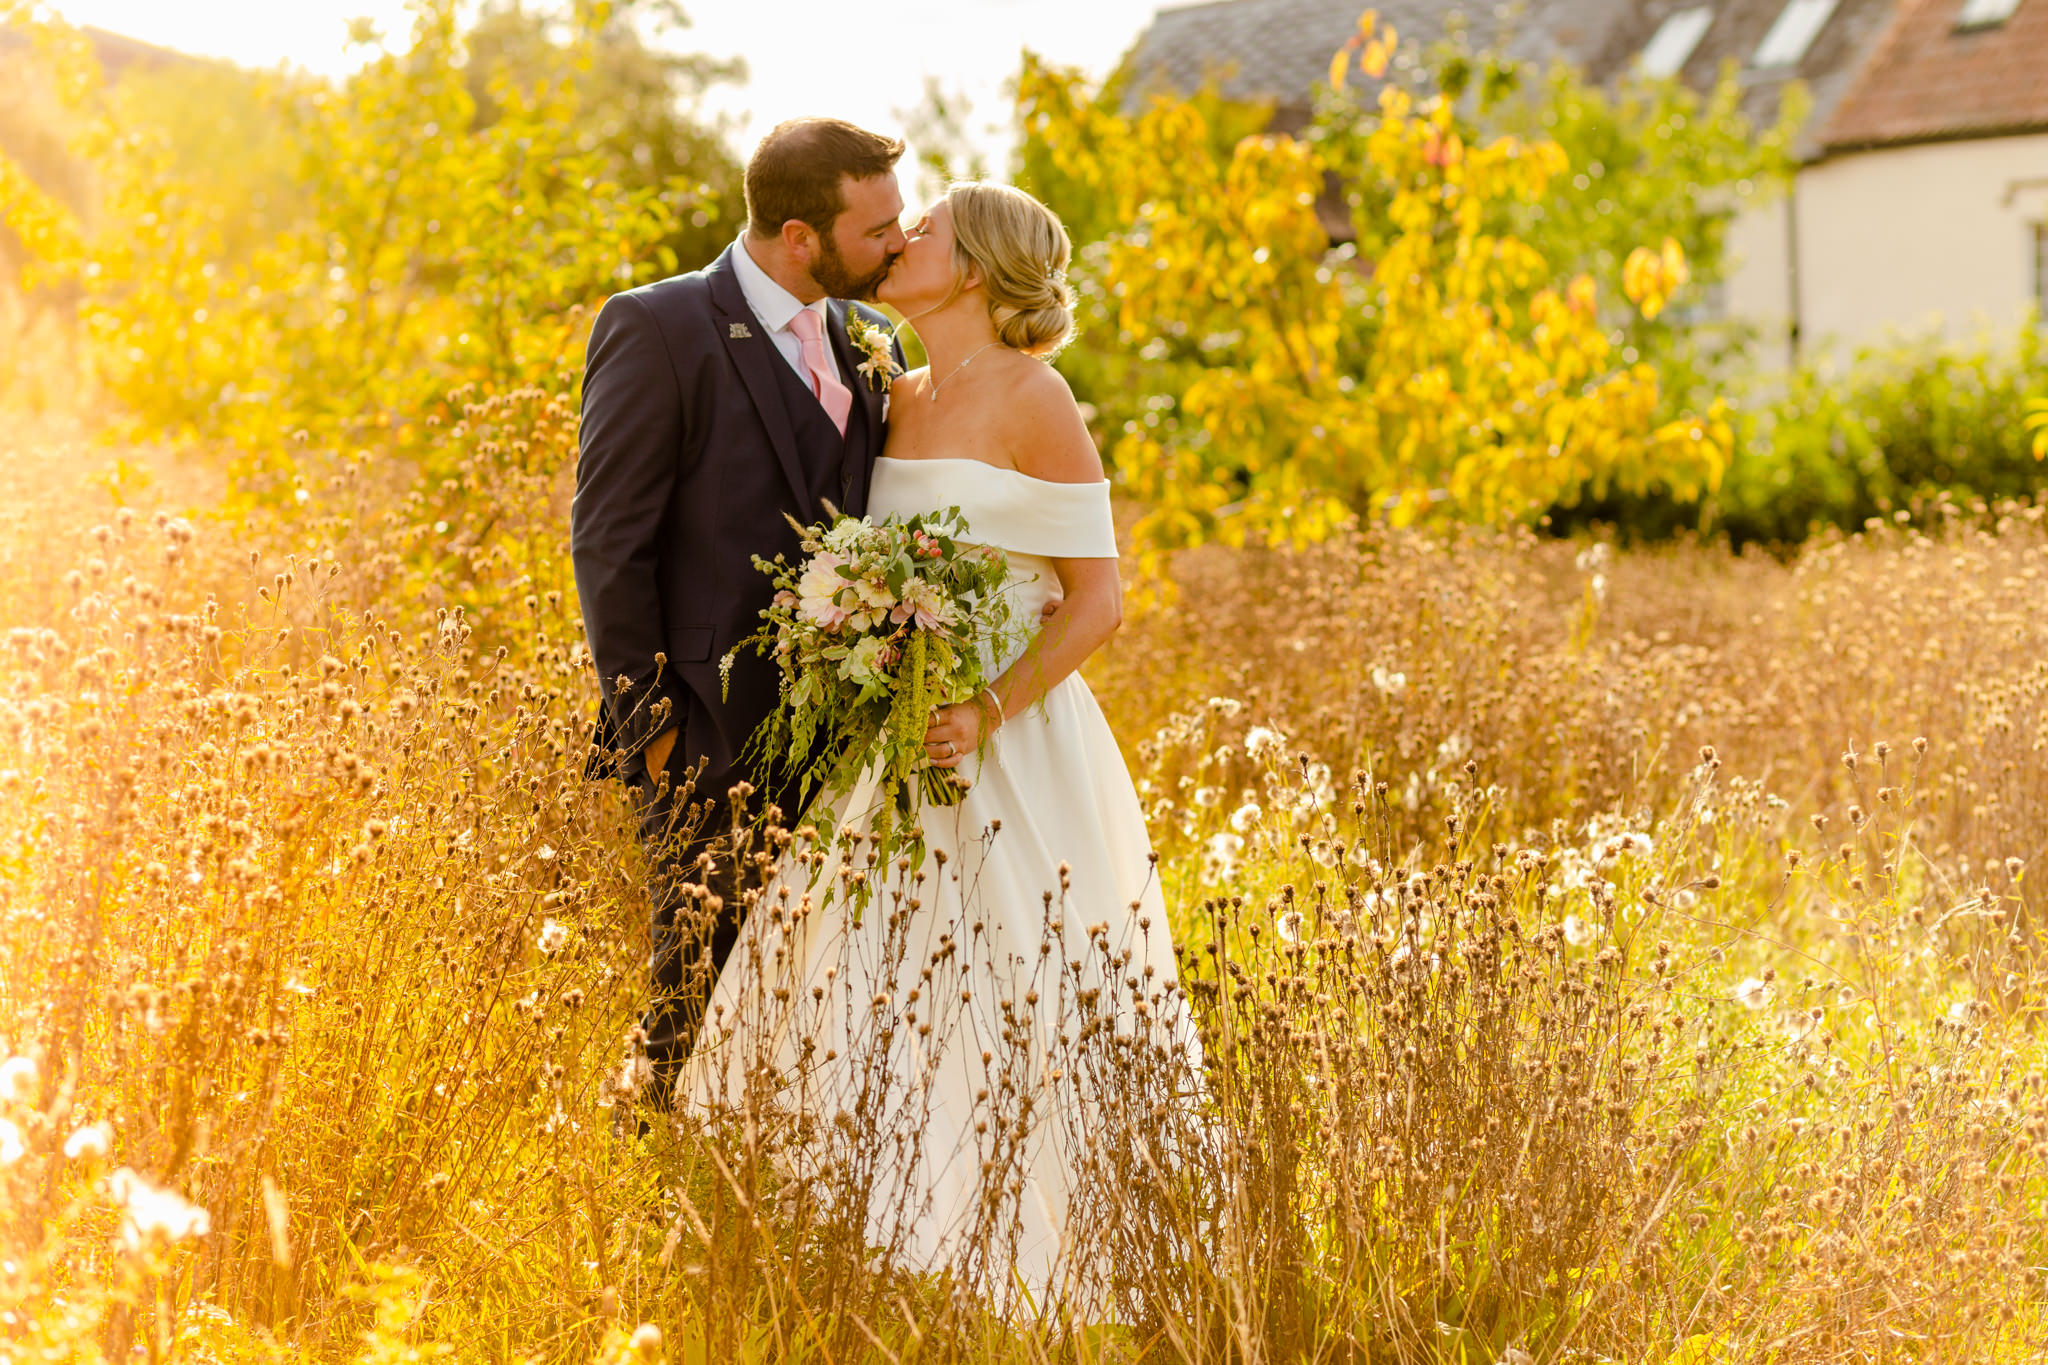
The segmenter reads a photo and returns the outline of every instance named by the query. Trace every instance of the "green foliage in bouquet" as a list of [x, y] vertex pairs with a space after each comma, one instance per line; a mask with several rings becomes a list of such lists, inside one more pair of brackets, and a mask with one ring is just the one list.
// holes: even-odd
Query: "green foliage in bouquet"
[[922, 743], [932, 709], [973, 699], [987, 686], [1012, 630], [1006, 559], [999, 550], [969, 542], [967, 523], [956, 508], [878, 522], [838, 514], [827, 524], [798, 528], [804, 560], [794, 565], [783, 555], [754, 561], [777, 588], [760, 629], [728, 653], [720, 666], [728, 678], [732, 660], [743, 648], [774, 656], [781, 673], [780, 703], [750, 740], [746, 755], [768, 791], [794, 786], [801, 802], [823, 791], [859, 800], [872, 789], [871, 806], [837, 812], [842, 820], [867, 816], [886, 861], [902, 850], [921, 850], [916, 818], [920, 804], [955, 806], [966, 790], [952, 771], [931, 766]]

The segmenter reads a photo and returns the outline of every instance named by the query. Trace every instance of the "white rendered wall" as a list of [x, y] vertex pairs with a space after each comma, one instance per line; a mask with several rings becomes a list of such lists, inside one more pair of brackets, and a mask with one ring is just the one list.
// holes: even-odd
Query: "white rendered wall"
[[1755, 359], [1760, 368], [1783, 368], [1791, 359], [1788, 332], [1791, 316], [1789, 264], [1788, 197], [1782, 192], [1765, 199], [1747, 201], [1729, 224], [1725, 243], [1727, 271], [1724, 288], [1725, 314], [1729, 320], [1746, 324], [1755, 330]]
[[1845, 352], [1860, 344], [1881, 341], [1888, 331], [1919, 333], [1938, 329], [1953, 338], [1989, 328], [2008, 329], [2020, 321], [2033, 299], [2033, 230], [2048, 217], [2048, 133], [1912, 146], [1845, 155], [1807, 167], [1799, 174], [1797, 192], [1798, 276], [1803, 349]]

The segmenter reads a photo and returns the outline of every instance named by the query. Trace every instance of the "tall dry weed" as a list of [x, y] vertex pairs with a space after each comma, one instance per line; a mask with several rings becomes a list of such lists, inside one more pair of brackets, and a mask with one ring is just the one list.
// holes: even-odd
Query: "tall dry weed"
[[[886, 1253], [916, 1234], [898, 1138], [920, 1120], [914, 1093], [876, 1082], [843, 1123], [790, 1102], [765, 1071], [720, 1114], [622, 1136], [613, 1120], [643, 992], [647, 871], [620, 795], [581, 779], [592, 692], [556, 528], [573, 427], [556, 399], [458, 397], [442, 417], [451, 468], [487, 440], [515, 474], [419, 489], [365, 452], [303, 457], [295, 513], [208, 514], [249, 502], [158, 456], [129, 454], [125, 474], [61, 434], [16, 436], [5, 467], [0, 839], [0, 1179], [6, 1195], [0, 1338], [25, 1359], [388, 1358], [958, 1359], [1839, 1361], [2030, 1358], [2048, 1345], [2038, 1289], [2048, 1110], [2033, 1019], [2042, 996], [2032, 866], [2042, 850], [2040, 510], [1940, 508], [1775, 562], [1692, 547], [1625, 556], [1518, 535], [1380, 535], [1308, 554], [1206, 553], [1185, 563], [1179, 604], [1138, 620], [1092, 671], [1150, 808], [1180, 959], [1172, 982], [1125, 974], [1119, 946], [1048, 911], [1040, 997], [1066, 1026], [1049, 1031], [1020, 1009], [985, 1104], [984, 1209], [944, 1270], [912, 1274]], [[1006, 1276], [1014, 1152], [1036, 1132], [1067, 1145], [1082, 1176], [1064, 1304], [1026, 1302]], [[895, 1030], [944, 1029], [947, 964], [914, 959], [902, 959], [925, 998], [866, 1016], [870, 1062]], [[1199, 1069], [1137, 1025], [1187, 1008], [1203, 1041]], [[909, 914], [909, 869], [878, 869], [881, 914]], [[753, 833], [771, 864], [805, 836]]]

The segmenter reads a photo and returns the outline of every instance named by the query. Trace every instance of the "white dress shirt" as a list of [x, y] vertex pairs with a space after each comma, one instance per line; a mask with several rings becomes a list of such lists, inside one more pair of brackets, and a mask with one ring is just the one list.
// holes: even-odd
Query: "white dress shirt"
[[839, 373], [831, 339], [827, 301], [820, 299], [808, 305], [802, 304], [776, 281], [753, 259], [748, 248], [747, 233], [743, 232], [735, 245], [733, 256], [734, 267], [748, 307], [767, 330], [777, 350], [808, 388], [812, 387], [810, 373], [801, 356], [801, 342], [789, 325], [795, 314], [806, 309], [816, 314], [820, 324], [825, 364], [832, 378], [845, 382]]

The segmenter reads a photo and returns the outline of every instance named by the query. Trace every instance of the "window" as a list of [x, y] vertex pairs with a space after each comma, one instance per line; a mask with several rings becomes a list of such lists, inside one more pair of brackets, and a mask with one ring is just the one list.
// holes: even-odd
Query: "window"
[[2011, 17], [2017, 8], [2019, 0], [1965, 0], [1955, 26], [1963, 30], [1998, 26]]
[[1836, 0], [1790, 0], [1757, 48], [1752, 60], [1754, 66], [1761, 69], [1796, 67], [1803, 59], [1835, 8]]
[[1698, 6], [1677, 11], [1666, 18], [1641, 54], [1638, 65], [1644, 74], [1656, 78], [1673, 76], [1683, 69], [1712, 23], [1714, 10], [1708, 6]]

